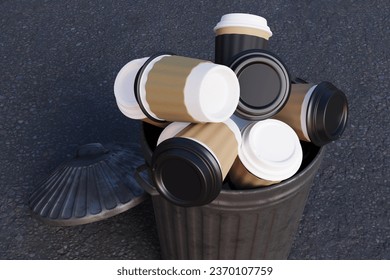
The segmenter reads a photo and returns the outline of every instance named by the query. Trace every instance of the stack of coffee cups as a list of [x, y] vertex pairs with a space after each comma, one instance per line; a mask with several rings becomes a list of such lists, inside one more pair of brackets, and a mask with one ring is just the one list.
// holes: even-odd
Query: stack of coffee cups
[[255, 15], [235, 13], [224, 15], [215, 27], [215, 63], [197, 59], [179, 56], [169, 53], [160, 53], [152, 56], [131, 61], [122, 68], [116, 78], [114, 88], [117, 104], [121, 112], [129, 118], [141, 120], [163, 128], [151, 161], [151, 168], [155, 185], [160, 194], [173, 203], [183, 206], [197, 206], [207, 204], [217, 197], [225, 180], [231, 181], [234, 188], [244, 189], [271, 185], [287, 179], [297, 172], [301, 164], [303, 155], [300, 140], [322, 146], [340, 137], [345, 128], [348, 111], [346, 96], [330, 82], [322, 82], [316, 85], [301, 80], [292, 82], [286, 67], [280, 58], [266, 48], [272, 33], [265, 19]]

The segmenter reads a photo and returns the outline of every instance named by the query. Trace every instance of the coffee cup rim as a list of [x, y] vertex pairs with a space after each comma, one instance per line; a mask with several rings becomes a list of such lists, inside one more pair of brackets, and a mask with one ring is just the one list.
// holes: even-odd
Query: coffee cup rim
[[152, 113], [149, 109], [147, 103], [145, 99], [145, 88], [141, 85], [145, 85], [146, 81], [145, 82], [144, 72], [148, 71], [156, 61], [160, 59], [165, 56], [170, 56], [176, 54], [169, 52], [158, 52], [149, 57], [145, 62], [140, 68], [137, 73], [135, 78], [134, 89], [134, 96], [138, 103], [140, 108], [145, 115], [147, 117], [152, 120], [156, 122], [165, 122], [165, 120], [159, 118]]

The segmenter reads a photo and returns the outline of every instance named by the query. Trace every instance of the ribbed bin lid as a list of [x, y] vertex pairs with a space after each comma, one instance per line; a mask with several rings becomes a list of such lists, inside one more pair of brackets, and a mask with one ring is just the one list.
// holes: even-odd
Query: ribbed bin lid
[[103, 145], [99, 143], [92, 143], [81, 146], [77, 151], [77, 155], [69, 161], [62, 164], [37, 186], [30, 197], [29, 204], [34, 214], [45, 223], [63, 226], [71, 226], [90, 223], [108, 218], [123, 212], [141, 203], [147, 196], [143, 189], [139, 187], [133, 176], [136, 168], [145, 162], [138, 145], [133, 144], [124, 145], [112, 144]]

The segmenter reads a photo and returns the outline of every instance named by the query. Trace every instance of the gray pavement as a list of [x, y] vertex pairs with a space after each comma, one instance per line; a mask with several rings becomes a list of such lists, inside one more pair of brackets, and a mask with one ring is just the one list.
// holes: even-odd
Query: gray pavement
[[150, 200], [124, 213], [101, 222], [68, 228], [48, 226], [33, 218], [27, 205], [28, 196], [36, 184], [61, 162], [71, 157], [78, 145], [93, 142], [139, 142], [139, 123], [126, 118], [117, 109], [113, 94], [113, 83], [117, 72], [129, 60], [150, 55], [159, 51], [168, 50], [178, 54], [205, 59], [214, 59], [214, 35], [212, 29], [222, 15], [231, 12], [249, 12], [266, 17], [273, 32], [269, 48], [283, 58], [292, 75], [314, 82], [331, 81], [348, 95], [351, 116], [342, 139], [328, 145], [325, 158], [311, 191], [289, 259], [390, 259], [390, 230], [389, 133], [390, 5], [388, 1], [335, 1], [281, 1], [74, 1], [40, 1], [2, 0], [0, 5], [0, 226], [0, 259], [159, 259], [160, 255], [152, 205]]

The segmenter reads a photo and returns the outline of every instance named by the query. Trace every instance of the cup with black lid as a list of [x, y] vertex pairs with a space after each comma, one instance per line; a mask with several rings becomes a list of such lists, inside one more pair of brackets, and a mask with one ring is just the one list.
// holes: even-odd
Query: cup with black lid
[[324, 81], [318, 84], [308, 83], [299, 83], [291, 85], [291, 91], [289, 100], [281, 111], [273, 117], [286, 123], [292, 127], [296, 132], [301, 140], [311, 142], [318, 146], [322, 146], [339, 138], [345, 130], [348, 114], [348, 103], [345, 94], [339, 89], [335, 87], [332, 83]]
[[241, 142], [241, 134], [234, 122], [229, 119], [220, 123], [184, 123], [176, 122], [172, 123], [165, 128], [158, 139], [157, 146], [152, 157], [152, 172], [156, 187], [161, 195], [176, 205], [185, 206], [198, 206], [206, 204], [210, 202], [216, 198], [220, 192], [223, 182], [229, 171], [237, 155], [239, 146]]
[[271, 117], [280, 111], [287, 102], [290, 92], [290, 77], [287, 68], [280, 58], [271, 52], [264, 50], [254, 50], [256, 49], [242, 52], [238, 54], [229, 66], [236, 74], [240, 85], [240, 96], [237, 108], [234, 114], [243, 119], [254, 120], [263, 120]]
[[265, 18], [257, 15], [241, 13], [230, 13], [222, 16], [221, 19], [214, 28], [215, 36], [215, 62], [221, 64], [228, 65], [231, 59], [240, 52], [251, 49], [266, 49], [269, 39], [272, 35], [272, 33]]

